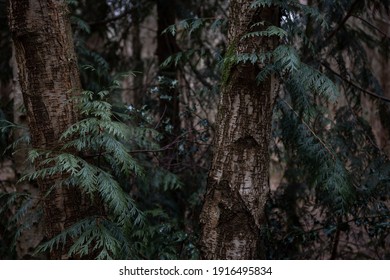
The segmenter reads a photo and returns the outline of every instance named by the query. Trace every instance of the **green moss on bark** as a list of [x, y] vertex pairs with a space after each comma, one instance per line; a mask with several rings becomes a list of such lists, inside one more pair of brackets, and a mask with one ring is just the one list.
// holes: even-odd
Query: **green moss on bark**
[[231, 43], [228, 47], [225, 55], [223, 67], [222, 71], [222, 75], [221, 84], [223, 87], [226, 86], [226, 85], [229, 80], [232, 67], [233, 67], [236, 62], [235, 55], [236, 49], [236, 45], [235, 43]]

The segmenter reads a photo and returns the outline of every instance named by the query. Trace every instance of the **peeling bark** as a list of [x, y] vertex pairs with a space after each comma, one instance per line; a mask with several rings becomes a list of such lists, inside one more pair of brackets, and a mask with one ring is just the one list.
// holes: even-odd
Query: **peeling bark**
[[[273, 96], [278, 87], [277, 81], [273, 78], [269, 78], [259, 85], [256, 81], [256, 76], [264, 65], [245, 63], [233, 65], [225, 70], [217, 120], [218, 125], [214, 142], [214, 154], [211, 168], [209, 173], [207, 191], [201, 215], [201, 250], [203, 259], [244, 259], [265, 258], [265, 253], [261, 244], [260, 230], [264, 223], [264, 208], [269, 192], [269, 156], [268, 149], [270, 140]], [[274, 7], [254, 9], [250, 7], [252, 0], [233, 0], [230, 5], [230, 24], [228, 36], [230, 52], [239, 53], [247, 53], [268, 51], [275, 48], [277, 42], [276, 38], [262, 37], [253, 37], [242, 40], [243, 36], [249, 32], [258, 31], [265, 26], [252, 28], [253, 24], [263, 21], [278, 26], [279, 19], [278, 8]]]

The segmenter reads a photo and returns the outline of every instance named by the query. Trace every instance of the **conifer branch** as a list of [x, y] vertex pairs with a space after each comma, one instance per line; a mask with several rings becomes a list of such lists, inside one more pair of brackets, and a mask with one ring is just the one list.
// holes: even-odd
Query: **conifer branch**
[[345, 78], [340, 74], [335, 71], [330, 67], [325, 64], [326, 63], [321, 63], [321, 65], [322, 65], [330, 71], [336, 76], [343, 80], [345, 82], [362, 92], [386, 102], [389, 102], [390, 104], [390, 99], [387, 98], [383, 96], [381, 96], [377, 94], [362, 88], [363, 87], [361, 87], [353, 82]]
[[355, 7], [358, 3], [361, 0], [355, 0], [355, 1], [351, 6], [349, 10], [343, 19], [339, 24], [328, 36], [324, 41], [324, 42], [328, 42], [344, 25], [349, 18], [351, 17]]
[[381, 34], [382, 34], [384, 38], [390, 38], [388, 35], [379, 28], [374, 25], [366, 20], [359, 16], [356, 15], [354, 16], [353, 17], [358, 19], [369, 26], [373, 29], [375, 30]]
[[337, 157], [336, 156], [332, 151], [326, 144], [313, 130], [299, 115], [288, 102], [283, 99], [282, 100], [289, 108], [307, 128], [310, 132], [322, 145], [328, 152], [332, 157], [335, 161]]

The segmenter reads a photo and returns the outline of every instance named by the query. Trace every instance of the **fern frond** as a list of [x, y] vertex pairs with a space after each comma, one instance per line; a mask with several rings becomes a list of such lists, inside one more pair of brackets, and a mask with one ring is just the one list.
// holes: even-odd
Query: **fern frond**
[[101, 170], [97, 177], [97, 185], [98, 191], [100, 195], [103, 200], [109, 207], [109, 208], [113, 213], [115, 215], [116, 221], [119, 225], [122, 225], [131, 218], [135, 218], [137, 216], [142, 216], [142, 214], [137, 208], [133, 200], [127, 195], [123, 191], [116, 180], [109, 174], [105, 171]]
[[272, 57], [272, 53], [270, 52], [266, 52], [264, 53], [240, 53], [235, 55], [230, 58], [225, 58], [232, 60], [235, 64], [242, 63], [250, 63], [255, 64], [259, 63], [260, 64], [264, 64], [270, 62]]
[[267, 77], [271, 76], [272, 74], [277, 72], [275, 65], [271, 64], [266, 64], [261, 70], [256, 77], [256, 81], [259, 83], [263, 82], [265, 81]]
[[299, 70], [301, 66], [301, 63], [300, 58], [297, 52], [293, 47], [286, 45], [279, 45], [273, 52], [274, 62], [277, 66], [277, 68], [282, 70], [283, 73], [291, 73]]
[[[143, 173], [142, 169], [139, 165], [129, 154], [129, 153], [125, 147], [119, 142], [112, 139], [111, 141], [107, 141], [105, 144], [106, 151], [109, 153], [111, 161], [113, 160], [115, 164], [120, 170], [122, 172], [126, 175], [129, 175], [132, 171], [137, 176], [141, 176]], [[109, 155], [105, 155], [106, 158]]]
[[73, 240], [77, 238], [81, 233], [88, 230], [96, 225], [96, 219], [93, 217], [90, 218], [84, 219], [74, 224], [70, 227], [64, 230], [53, 238], [37, 247], [34, 253], [37, 254], [41, 252], [49, 251], [53, 251], [55, 249], [59, 249], [61, 246], [63, 249], [68, 240]]
[[91, 30], [89, 24], [80, 18], [75, 16], [70, 17], [71, 23], [75, 24], [80, 30], [88, 34], [90, 34]]
[[278, 104], [284, 115], [283, 137], [286, 145], [293, 145], [298, 152], [297, 154], [302, 162], [309, 163], [311, 167], [310, 174], [313, 186], [318, 187], [326, 191], [331, 200], [326, 202], [332, 208], [342, 214], [346, 213], [352, 203], [355, 192], [351, 182], [349, 173], [343, 164], [338, 155], [329, 144], [325, 143], [324, 139], [317, 135], [311, 127], [299, 117], [299, 115], [286, 101], [281, 100]]
[[254, 1], [251, 5], [251, 8], [265, 7], [269, 7], [277, 2], [278, 1], [268, 0], [258, 0]]
[[244, 40], [249, 38], [258, 37], [267, 37], [276, 36], [280, 38], [281, 39], [285, 38], [288, 35], [286, 31], [279, 27], [275, 26], [268, 26], [266, 30], [262, 31], [258, 31], [250, 32], [242, 36], [241, 40]]
[[168, 26], [164, 31], [163, 29], [162, 34], [168, 33], [168, 32], [173, 36], [175, 36], [177, 31], [176, 25], [172, 25]]
[[226, 19], [221, 18], [217, 18], [217, 20], [216, 18], [212, 24], [211, 23], [210, 29], [213, 31], [215, 31], [222, 26], [226, 25]]
[[80, 161], [80, 167], [77, 173], [69, 179], [69, 183], [71, 183], [76, 186], [80, 186], [82, 191], [85, 193], [89, 195], [93, 195], [97, 190], [97, 175], [99, 171], [99, 169], [84, 161]]
[[75, 5], [75, 7], [78, 3], [78, 0], [66, 0], [66, 3], [69, 5]]
[[165, 191], [171, 190], [175, 190], [180, 189], [183, 185], [183, 184], [177, 176], [177, 175], [157, 167], [155, 167], [153, 173], [149, 174], [149, 176], [144, 178], [142, 178], [145, 184], [147, 181], [149, 185], [150, 184], [153, 189], [161, 189]]
[[[28, 193], [20, 192], [16, 192], [6, 193], [0, 192], [0, 200], [1, 204], [0, 209], [0, 215], [2, 215], [5, 211], [9, 210], [12, 206], [16, 204], [18, 200], [23, 199], [21, 200], [25, 200], [30, 198], [30, 195]], [[15, 220], [19, 221], [18, 219]]]

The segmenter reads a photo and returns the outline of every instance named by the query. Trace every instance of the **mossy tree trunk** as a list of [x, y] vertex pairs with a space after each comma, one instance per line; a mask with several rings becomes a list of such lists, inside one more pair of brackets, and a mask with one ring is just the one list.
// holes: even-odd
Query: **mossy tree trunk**
[[[220, 102], [218, 111], [216, 135], [214, 141], [214, 152], [211, 169], [209, 173], [207, 190], [201, 216], [201, 251], [203, 259], [245, 259], [264, 258], [265, 254], [262, 244], [260, 229], [265, 224], [264, 209], [269, 193], [269, 144], [271, 132], [271, 125], [273, 97], [278, 87], [277, 79], [270, 77], [259, 84], [255, 78], [264, 65], [247, 63], [241, 63], [232, 65], [226, 65], [223, 76]], [[227, 55], [268, 51], [275, 48], [278, 41], [272, 37], [258, 37], [241, 38], [247, 33], [264, 29], [269, 24], [278, 25], [279, 19], [279, 9], [273, 6], [264, 8], [251, 8], [252, 0], [231, 0], [230, 5], [228, 41], [229, 46]], [[266, 22], [265, 26], [253, 25], [260, 22]]]
[[[42, 150], [58, 151], [61, 146], [60, 136], [70, 125], [76, 122], [77, 116], [74, 102], [72, 98], [81, 88], [79, 75], [69, 19], [66, 1], [15, 0], [8, 2], [9, 23], [15, 50], [19, 73], [19, 78], [31, 136], [32, 148]], [[44, 198], [45, 235], [47, 239], [52, 238], [71, 225], [82, 217], [81, 200], [80, 192], [75, 189], [67, 189], [61, 186], [62, 175], [47, 178], [38, 182], [41, 194]], [[51, 253], [51, 258], [66, 258], [66, 252], [60, 248]], [[49, 195], [45, 195], [50, 191]]]

